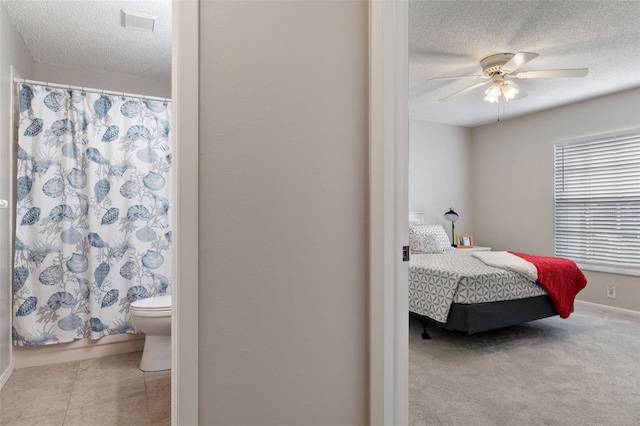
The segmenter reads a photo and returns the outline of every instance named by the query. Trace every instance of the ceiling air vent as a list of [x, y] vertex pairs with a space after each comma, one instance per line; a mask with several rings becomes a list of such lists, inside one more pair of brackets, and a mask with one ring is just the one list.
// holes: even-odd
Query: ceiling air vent
[[138, 12], [128, 11], [121, 8], [121, 25], [124, 27], [143, 31], [152, 32], [154, 31], [156, 23], [158, 17], [154, 15], [151, 15]]

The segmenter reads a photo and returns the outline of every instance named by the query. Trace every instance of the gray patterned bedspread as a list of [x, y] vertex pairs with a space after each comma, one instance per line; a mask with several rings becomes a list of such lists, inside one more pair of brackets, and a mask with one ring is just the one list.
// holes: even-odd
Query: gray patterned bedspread
[[427, 316], [438, 322], [446, 323], [451, 304], [456, 303], [468, 304], [527, 298], [547, 294], [544, 290], [534, 282], [516, 273], [489, 266], [472, 256], [470, 252], [459, 250], [453, 250], [438, 254], [412, 254], [409, 266], [409, 310], [420, 315]]

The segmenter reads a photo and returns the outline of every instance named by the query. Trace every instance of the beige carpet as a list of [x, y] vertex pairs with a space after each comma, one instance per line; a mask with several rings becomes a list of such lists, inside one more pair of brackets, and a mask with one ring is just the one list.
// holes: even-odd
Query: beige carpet
[[409, 368], [409, 416], [411, 425], [624, 425], [640, 425], [640, 316], [602, 309], [592, 305], [576, 304], [575, 311], [566, 321], [555, 317], [503, 329], [466, 336], [430, 326], [431, 340], [421, 340], [421, 326], [413, 317], [410, 321]]

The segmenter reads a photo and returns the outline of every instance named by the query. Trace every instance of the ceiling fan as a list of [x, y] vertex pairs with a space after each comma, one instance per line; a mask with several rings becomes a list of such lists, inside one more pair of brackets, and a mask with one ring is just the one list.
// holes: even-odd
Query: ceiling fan
[[471, 78], [484, 80], [439, 99], [443, 101], [471, 91], [479, 87], [490, 84], [489, 88], [485, 92], [485, 101], [495, 103], [499, 101], [501, 96], [507, 101], [524, 98], [528, 94], [511, 79], [555, 78], [582, 77], [587, 76], [588, 68], [523, 71], [518, 70], [540, 54], [528, 52], [519, 52], [515, 54], [509, 53], [501, 53], [488, 56], [481, 60], [480, 64], [483, 71], [483, 75], [472, 75], [432, 78], [427, 81], [463, 79]]

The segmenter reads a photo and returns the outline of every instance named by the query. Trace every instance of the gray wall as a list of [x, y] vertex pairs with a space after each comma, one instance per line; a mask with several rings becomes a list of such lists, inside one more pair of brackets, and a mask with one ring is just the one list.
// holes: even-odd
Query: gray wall
[[[424, 222], [430, 224], [441, 224], [451, 239], [451, 223], [442, 217], [452, 206], [459, 215], [459, 219], [455, 224], [455, 233], [473, 233], [473, 206], [470, 194], [471, 188], [470, 129], [458, 126], [434, 123], [418, 120], [410, 120], [409, 133], [409, 211], [424, 212]], [[483, 245], [484, 241], [476, 240], [475, 245]]]
[[[33, 64], [32, 59], [24, 43], [9, 18], [4, 6], [0, 5], [0, 199], [10, 200], [13, 206], [13, 181], [11, 173], [13, 161], [12, 141], [10, 139], [10, 121], [12, 109], [10, 102], [11, 93], [16, 89], [11, 80], [11, 65], [15, 68], [22, 78], [33, 78]], [[12, 278], [11, 274], [12, 252], [12, 208], [0, 210], [0, 377], [9, 367], [11, 352], [11, 286]]]
[[84, 69], [73, 68], [64, 66], [40, 63], [34, 63], [34, 79], [41, 81], [115, 91], [158, 97], [171, 98], [171, 80], [160, 81], [128, 75]]
[[[506, 249], [544, 255], [553, 255], [553, 145], [563, 139], [600, 134], [640, 126], [640, 89], [635, 89], [526, 116], [472, 129], [471, 151], [473, 178], [472, 192], [475, 196], [474, 205], [474, 233], [477, 240], [498, 250]], [[586, 289], [577, 296], [580, 300], [640, 311], [640, 277], [584, 271], [589, 282]], [[617, 299], [607, 299], [606, 294], [607, 285], [615, 285], [617, 289]]]
[[245, 2], [202, 2], [200, 6], [200, 216], [199, 393], [199, 420], [201, 424], [356, 425], [367, 424], [368, 372], [367, 204], [368, 182], [368, 10], [366, 1]]

